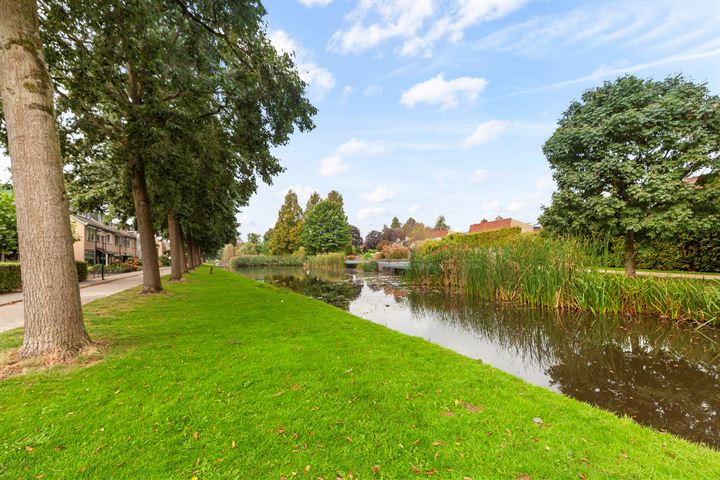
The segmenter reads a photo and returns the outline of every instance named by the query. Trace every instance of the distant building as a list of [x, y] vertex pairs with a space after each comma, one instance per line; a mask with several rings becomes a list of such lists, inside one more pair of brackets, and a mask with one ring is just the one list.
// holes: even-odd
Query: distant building
[[93, 264], [103, 263], [108, 265], [117, 261], [123, 261], [139, 256], [139, 239], [135, 233], [115, 227], [102, 214], [91, 213], [80, 215], [71, 215], [71, 222], [74, 232], [74, 236], [77, 240], [73, 246], [75, 259]]
[[518, 227], [521, 229], [521, 233], [526, 233], [533, 232], [534, 228], [532, 225], [510, 218], [497, 217], [495, 220], [491, 221], [484, 219], [479, 223], [471, 225], [469, 229], [469, 233], [473, 233], [484, 232], [503, 229], [505, 228]]
[[446, 229], [434, 229], [430, 231], [429, 230], [427, 239], [435, 239], [442, 238], [448, 235], [450, 230]]

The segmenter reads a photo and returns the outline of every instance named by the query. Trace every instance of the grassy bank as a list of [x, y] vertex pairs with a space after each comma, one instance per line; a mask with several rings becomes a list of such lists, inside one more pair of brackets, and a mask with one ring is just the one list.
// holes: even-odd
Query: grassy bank
[[[0, 381], [0, 478], [240, 478], [244, 479], [317, 478], [410, 478], [432, 475], [436, 478], [508, 479], [607, 478], [719, 478], [720, 453], [646, 428], [571, 399], [528, 384], [492, 368], [419, 339], [405, 336], [311, 299], [241, 278], [233, 273], [201, 268], [182, 283], [169, 285], [166, 295], [142, 296], [128, 292], [87, 305], [87, 321], [92, 337], [110, 341], [109, 353], [103, 361], [85, 368], [63, 367]], [[0, 335], [0, 349], [19, 344], [21, 337], [14, 332]]]
[[241, 255], [231, 259], [230, 266], [234, 268], [252, 267], [261, 266], [303, 266], [303, 258], [299, 256], [261, 255]]
[[631, 315], [648, 314], [679, 320], [691, 320], [699, 323], [720, 324], [720, 282], [689, 279], [675, 279], [651, 277], [628, 278], [622, 275], [604, 274], [593, 271], [603, 262], [589, 246], [575, 240], [548, 238], [536, 235], [520, 236], [492, 246], [473, 248], [454, 248], [450, 246], [427, 253], [420, 252], [412, 257], [408, 277], [413, 282], [430, 287], [463, 292], [485, 300], [509, 302], [556, 309], [581, 310], [604, 314], [622, 313]]

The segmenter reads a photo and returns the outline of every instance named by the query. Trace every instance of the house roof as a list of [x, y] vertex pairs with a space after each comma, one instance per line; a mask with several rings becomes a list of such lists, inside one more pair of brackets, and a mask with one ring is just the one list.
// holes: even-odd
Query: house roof
[[129, 238], [137, 238], [136, 234], [123, 230], [117, 228], [97, 221], [91, 218], [82, 215], [74, 214], [72, 216], [78, 221], [83, 224], [101, 230], [121, 236]]
[[428, 237], [430, 239], [442, 238], [443, 237], [447, 235], [448, 235], [449, 231], [448, 229], [434, 229], [429, 232]]
[[469, 229], [469, 233], [474, 233], [486, 231], [502, 229], [511, 227], [512, 218], [498, 218], [493, 221], [488, 221], [484, 219], [479, 223], [471, 225]]

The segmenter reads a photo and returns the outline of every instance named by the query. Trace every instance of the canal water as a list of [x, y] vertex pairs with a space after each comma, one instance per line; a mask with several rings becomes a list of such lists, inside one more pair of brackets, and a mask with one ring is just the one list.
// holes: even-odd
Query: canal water
[[300, 268], [275, 267], [271, 268], [243, 268], [236, 271], [246, 277], [284, 287], [344, 309], [358, 316], [406, 334], [417, 336], [493, 366], [535, 384], [634, 419], [638, 422], [698, 442], [720, 448], [720, 329], [682, 327], [655, 319], [626, 319], [622, 317], [601, 317], [585, 314], [562, 314], [535, 309], [510, 307], [476, 301], [461, 295], [455, 295], [409, 286], [398, 276], [350, 271], [305, 271]]

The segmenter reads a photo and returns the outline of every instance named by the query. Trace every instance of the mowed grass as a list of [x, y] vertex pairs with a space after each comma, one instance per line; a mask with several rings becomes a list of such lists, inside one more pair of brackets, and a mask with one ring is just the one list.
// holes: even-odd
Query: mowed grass
[[[720, 453], [637, 425], [633, 422], [526, 383], [497, 370], [419, 339], [405, 336], [312, 299], [247, 280], [235, 274], [202, 267], [183, 283], [167, 286], [168, 293], [148, 298], [132, 290], [86, 306], [87, 322], [93, 338], [109, 340], [110, 350], [102, 362], [86, 367], [57, 367], [47, 371], [10, 378], [0, 383], [0, 478], [202, 479], [365, 478], [403, 479], [430, 476], [449, 479], [720, 478]], [[21, 337], [13, 332], [0, 336], [0, 349], [17, 345]]]

